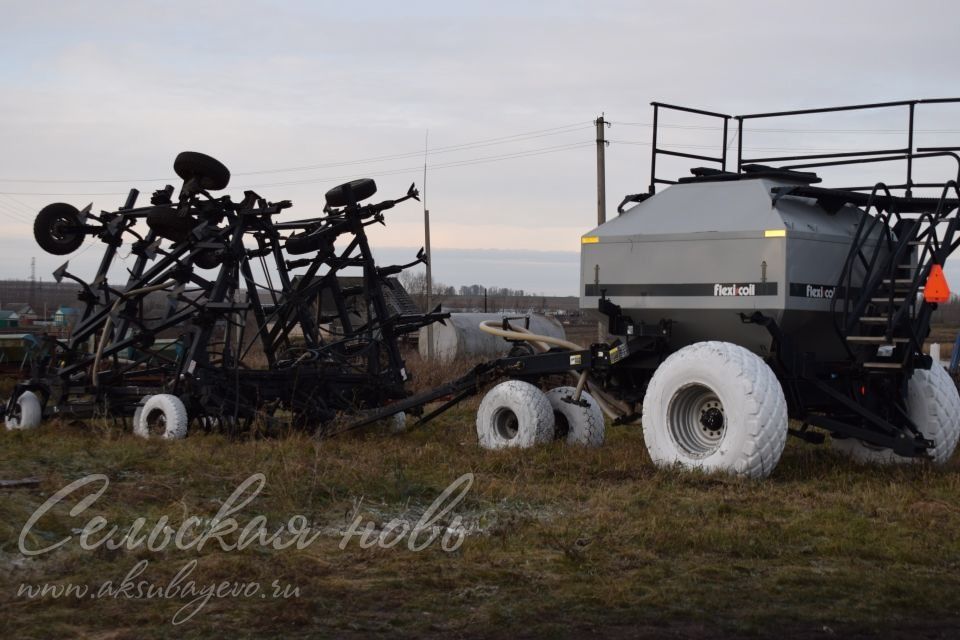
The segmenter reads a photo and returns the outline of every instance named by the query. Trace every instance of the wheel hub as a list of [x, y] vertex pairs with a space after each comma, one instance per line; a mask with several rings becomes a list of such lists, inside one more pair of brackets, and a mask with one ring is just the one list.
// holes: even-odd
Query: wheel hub
[[691, 457], [700, 458], [711, 455], [719, 449], [726, 431], [726, 417], [723, 405], [718, 395], [710, 388], [700, 383], [692, 383], [679, 389], [671, 399], [667, 410], [668, 428], [671, 437], [679, 449]]
[[[723, 427], [724, 419], [722, 408], [715, 406], [708, 406], [701, 411], [700, 418], [700, 422], [706, 431], [718, 431]], [[719, 404], [711, 402], [710, 405]]]
[[154, 436], [162, 436], [166, 430], [166, 417], [162, 411], [152, 411], [146, 418], [146, 423], [150, 434]]
[[517, 436], [519, 429], [519, 421], [517, 415], [511, 410], [507, 408], [501, 408], [494, 416], [494, 427], [499, 436], [507, 440], [512, 440]]

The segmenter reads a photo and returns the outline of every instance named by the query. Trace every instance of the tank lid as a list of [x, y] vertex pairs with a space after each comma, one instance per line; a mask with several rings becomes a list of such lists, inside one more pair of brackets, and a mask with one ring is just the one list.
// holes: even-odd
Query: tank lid
[[678, 183], [729, 181], [734, 181], [765, 178], [805, 184], [812, 184], [821, 183], [821, 178], [814, 172], [804, 172], [756, 164], [749, 164], [742, 167], [742, 173], [730, 172], [708, 167], [697, 167], [690, 169], [692, 176], [680, 178]]

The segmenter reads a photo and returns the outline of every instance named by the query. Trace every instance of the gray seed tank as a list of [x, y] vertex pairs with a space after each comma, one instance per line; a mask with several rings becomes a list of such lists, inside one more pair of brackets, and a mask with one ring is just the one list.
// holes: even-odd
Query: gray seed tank
[[[762, 325], [743, 323], [741, 315], [762, 311], [799, 342], [815, 348], [822, 358], [839, 357], [845, 349], [831, 322], [830, 303], [863, 212], [848, 204], [828, 213], [814, 198], [775, 195], [774, 189], [820, 181], [810, 174], [787, 177], [786, 172], [770, 171], [739, 175], [739, 179], [719, 181], [708, 177], [686, 179], [648, 198], [582, 237], [581, 253], [581, 309], [597, 309], [601, 292], [635, 322], [653, 325], [666, 318], [672, 321], [670, 345], [673, 350], [703, 340], [719, 340], [739, 344], [764, 357], [770, 356], [771, 336]], [[854, 288], [861, 283], [863, 271], [854, 273]]]

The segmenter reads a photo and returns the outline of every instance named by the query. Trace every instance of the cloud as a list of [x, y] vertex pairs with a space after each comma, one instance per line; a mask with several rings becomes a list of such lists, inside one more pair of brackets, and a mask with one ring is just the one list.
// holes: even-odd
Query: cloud
[[[442, 3], [437, 1], [396, 3], [130, 2], [14, 4], [6, 8], [0, 31], [0, 135], [4, 141], [0, 178], [84, 179], [170, 176], [172, 159], [179, 150], [196, 149], [221, 157], [235, 172], [339, 162], [420, 150], [428, 128], [431, 146], [444, 146], [581, 123], [580, 130], [431, 157], [430, 165], [584, 142], [585, 146], [498, 161], [429, 170], [427, 190], [437, 246], [575, 251], [577, 239], [596, 219], [592, 120], [603, 111], [615, 123], [607, 134], [614, 140], [644, 143], [650, 130], [622, 122], [649, 122], [649, 101], [658, 99], [734, 113], [943, 94], [956, 85], [958, 44], [944, 2], [851, 2], [743, 2], [736, 5], [696, 2], [614, 2]], [[420, 157], [261, 176], [236, 176], [233, 186], [314, 180], [310, 183], [262, 187], [263, 196], [295, 200], [294, 217], [321, 209], [324, 191], [340, 176], [376, 175], [384, 196], [403, 192], [411, 181], [423, 181]], [[14, 196], [34, 210], [54, 199], [115, 209], [129, 185], [147, 192], [163, 183], [53, 185], [2, 182], [0, 191], [19, 193], [119, 193], [105, 196]], [[622, 195], [646, 189], [650, 149], [642, 144], [614, 144], [608, 149], [607, 184], [610, 214]], [[35, 253], [47, 272], [59, 261], [22, 246], [30, 221], [4, 217], [0, 251], [10, 257]], [[416, 212], [396, 212], [390, 233], [377, 239], [395, 247], [421, 243]], [[886, 143], [890, 137], [825, 135], [801, 140], [806, 147]], [[673, 140], [681, 144], [717, 144], [717, 131], [672, 130]], [[797, 135], [759, 134], [752, 147], [797, 145]], [[861, 113], [858, 127], [902, 127], [902, 120]], [[927, 128], [950, 128], [958, 113], [929, 111]], [[929, 134], [927, 143], [959, 144], [947, 134]], [[1, 275], [15, 275], [21, 264], [5, 258]], [[954, 168], [933, 162], [929, 173], [940, 178]], [[687, 167], [662, 165], [674, 175]], [[863, 173], [842, 176], [861, 181]]]

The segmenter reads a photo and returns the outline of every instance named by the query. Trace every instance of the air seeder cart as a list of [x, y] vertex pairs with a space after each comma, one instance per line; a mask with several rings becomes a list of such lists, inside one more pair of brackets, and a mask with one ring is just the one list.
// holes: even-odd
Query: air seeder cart
[[[945, 370], [922, 352], [933, 310], [950, 295], [941, 269], [958, 244], [958, 174], [939, 184], [914, 181], [914, 164], [936, 158], [960, 165], [957, 148], [914, 148], [914, 118], [916, 109], [960, 100], [909, 101], [735, 116], [655, 103], [650, 189], [625, 198], [616, 217], [582, 237], [580, 307], [599, 311], [607, 317], [610, 341], [585, 348], [521, 334], [509, 326], [486, 328], [512, 340], [537, 345], [544, 353], [519, 352], [480, 366], [463, 379], [397, 404], [398, 409], [450, 395], [454, 402], [505, 376], [515, 379], [493, 389], [482, 401], [476, 424], [482, 445], [523, 446], [555, 438], [558, 430], [571, 441], [594, 442], [600, 407], [617, 423], [642, 422], [645, 440], [654, 463], [767, 476], [779, 461], [788, 433], [819, 444], [829, 433], [833, 446], [863, 461], [891, 461], [926, 457], [942, 463], [952, 455], [960, 435], [960, 396]], [[907, 147], [745, 159], [744, 132], [753, 121], [823, 113], [902, 109], [907, 117]], [[663, 148], [658, 141], [658, 118], [662, 111], [679, 111], [716, 120], [724, 142], [716, 158]], [[865, 170], [895, 162], [906, 165], [904, 182], [840, 188], [820, 186], [821, 179], [809, 169], [859, 165]], [[690, 176], [671, 181], [657, 177], [657, 160], [666, 155], [717, 164], [715, 168], [694, 168]], [[578, 383], [546, 397], [535, 386], [567, 370]], [[735, 169], [727, 171], [726, 143], [730, 118], [735, 119], [738, 143]]]

